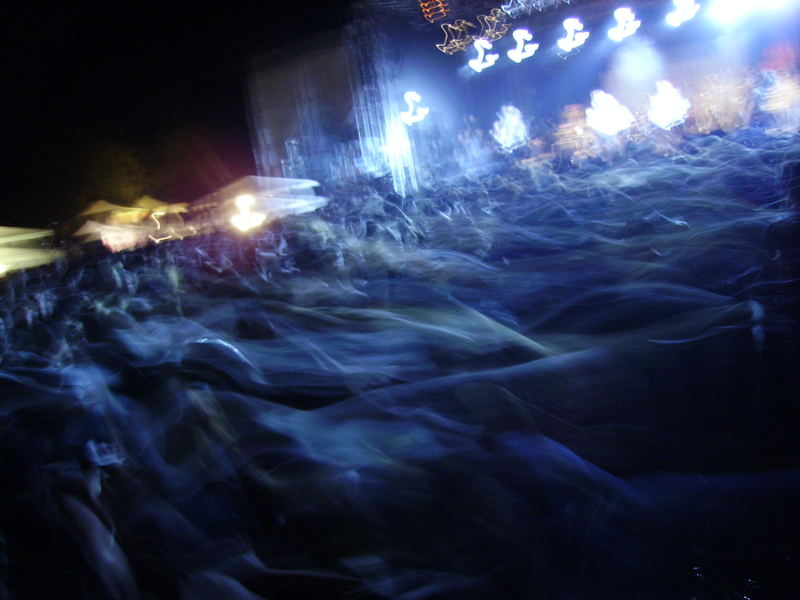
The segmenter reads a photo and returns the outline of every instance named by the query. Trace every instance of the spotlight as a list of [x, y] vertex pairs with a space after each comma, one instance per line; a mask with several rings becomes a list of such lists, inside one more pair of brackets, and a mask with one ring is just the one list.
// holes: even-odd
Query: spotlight
[[526, 43], [532, 41], [533, 35], [526, 29], [522, 28], [514, 31], [512, 35], [516, 43], [516, 47], [514, 49], [507, 51], [507, 56], [513, 61], [519, 63], [523, 60], [533, 55], [539, 47], [539, 43]]
[[675, 7], [674, 11], [669, 13], [665, 19], [668, 25], [673, 27], [677, 27], [689, 20], [695, 17], [700, 7], [694, 0], [672, 0]]
[[636, 119], [628, 108], [620, 104], [615, 97], [601, 90], [594, 90], [591, 94], [591, 107], [586, 109], [586, 123], [594, 130], [606, 136], [613, 136], [631, 126]]
[[589, 32], [583, 31], [584, 27], [583, 23], [577, 18], [572, 17], [564, 20], [563, 26], [566, 31], [566, 35], [557, 41], [558, 47], [564, 52], [568, 53], [584, 44], [590, 35]]
[[753, 0], [716, 0], [708, 9], [710, 17], [719, 23], [724, 24], [729, 24], [739, 19], [749, 12], [753, 7]]
[[414, 106], [422, 101], [421, 95], [414, 91], [407, 91], [404, 95], [404, 100], [407, 104], [408, 110], [400, 113], [400, 118], [406, 125], [410, 126], [425, 119], [431, 110], [427, 107]]
[[633, 10], [627, 7], [622, 7], [614, 10], [614, 17], [618, 24], [608, 31], [608, 37], [614, 41], [619, 42], [635, 33], [641, 25], [641, 21], [637, 20]]
[[240, 211], [233, 215], [230, 220], [231, 224], [241, 231], [246, 232], [260, 226], [266, 219], [266, 214], [259, 212], [250, 211], [255, 203], [255, 198], [249, 194], [242, 194], [235, 198], [235, 205]]
[[479, 73], [485, 69], [494, 65], [499, 58], [500, 55], [495, 53], [491, 54], [486, 54], [485, 50], [491, 50], [493, 47], [492, 43], [485, 39], [481, 38], [474, 41], [473, 45], [478, 54], [477, 58], [468, 61], [468, 65], [474, 70]]

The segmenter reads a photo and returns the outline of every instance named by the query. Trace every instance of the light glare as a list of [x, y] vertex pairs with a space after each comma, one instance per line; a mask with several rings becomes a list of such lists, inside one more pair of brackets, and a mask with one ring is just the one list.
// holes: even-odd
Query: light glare
[[509, 152], [526, 144], [528, 140], [528, 132], [520, 110], [512, 105], [507, 105], [502, 107], [497, 120], [493, 125], [491, 132], [492, 136], [502, 149]]
[[673, 27], [677, 27], [689, 20], [695, 17], [700, 8], [700, 6], [693, 0], [672, 0], [676, 10], [667, 14], [666, 20], [667, 24]]
[[400, 112], [400, 118], [406, 125], [410, 126], [417, 122], [424, 120], [431, 110], [427, 107], [418, 107], [414, 104], [421, 102], [422, 99], [420, 94], [414, 91], [408, 91], [404, 94], [404, 98], [409, 110]]
[[641, 21], [636, 19], [635, 14], [629, 7], [622, 7], [614, 10], [614, 17], [618, 24], [608, 31], [608, 35], [614, 42], [619, 42], [635, 33], [641, 25]]
[[232, 225], [241, 231], [245, 232], [258, 227], [266, 221], [266, 214], [259, 212], [254, 212], [251, 210], [255, 203], [255, 198], [250, 194], [243, 194], [236, 197], [235, 202], [239, 212], [231, 217], [230, 221]]
[[245, 211], [251, 207], [255, 204], [255, 199], [252, 195], [248, 194], [243, 194], [238, 196], [235, 200], [236, 205], [241, 211]]
[[708, 13], [712, 19], [721, 24], [726, 25], [730, 24], [740, 19], [760, 6], [757, 0], [715, 0], [708, 9]]
[[656, 83], [657, 93], [650, 97], [650, 108], [647, 115], [649, 120], [657, 126], [665, 130], [668, 130], [683, 123], [691, 106], [689, 100], [682, 96], [680, 92], [669, 81], [661, 80]]
[[584, 27], [583, 23], [578, 19], [573, 17], [567, 19], [563, 22], [563, 26], [567, 33], [564, 38], [559, 39], [557, 42], [558, 47], [565, 52], [570, 52], [575, 49], [584, 44], [590, 35], [589, 32], [583, 31]]
[[586, 109], [586, 121], [591, 128], [602, 134], [612, 136], [630, 127], [636, 119], [628, 108], [620, 104], [615, 97], [601, 90], [594, 90], [591, 94], [591, 107]]
[[476, 39], [473, 45], [478, 54], [477, 58], [469, 60], [468, 64], [472, 69], [479, 73], [488, 68], [494, 65], [499, 58], [499, 54], [486, 54], [485, 51], [493, 48], [492, 43], [485, 39]]
[[524, 29], [518, 29], [513, 32], [512, 36], [516, 42], [516, 47], [508, 52], [507, 55], [512, 61], [519, 63], [523, 60], [532, 56], [538, 49], [540, 45], [537, 43], [526, 43], [532, 41], [533, 36], [528, 30], [523, 28]]

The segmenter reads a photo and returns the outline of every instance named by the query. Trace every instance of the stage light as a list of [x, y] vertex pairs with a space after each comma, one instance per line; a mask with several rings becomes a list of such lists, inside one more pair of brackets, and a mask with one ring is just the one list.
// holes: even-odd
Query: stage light
[[730, 24], [757, 10], [766, 11], [775, 10], [779, 10], [787, 5], [787, 0], [715, 0], [708, 9], [708, 13], [714, 20], [723, 25]]
[[473, 45], [478, 54], [477, 58], [469, 60], [468, 63], [469, 67], [479, 73], [488, 68], [494, 65], [499, 58], [499, 54], [486, 54], [485, 51], [493, 48], [492, 43], [484, 39], [478, 39], [474, 41]]
[[433, 23], [436, 21], [446, 17], [449, 12], [449, 8], [447, 3], [440, 0], [419, 0], [419, 4], [423, 14], [423, 16], [429, 23]]
[[566, 31], [566, 35], [557, 41], [558, 47], [563, 51], [568, 53], [584, 44], [590, 35], [589, 32], [583, 31], [584, 27], [583, 23], [577, 18], [571, 17], [563, 21], [563, 26]]
[[259, 226], [266, 220], [266, 214], [259, 212], [254, 212], [251, 210], [255, 203], [255, 198], [249, 194], [242, 194], [235, 199], [235, 204], [240, 212], [232, 216], [230, 220], [231, 224], [244, 233]]
[[410, 126], [417, 122], [424, 120], [431, 110], [427, 107], [419, 107], [414, 105], [422, 100], [420, 93], [409, 91], [404, 94], [404, 98], [409, 110], [400, 112], [400, 118], [406, 125]]
[[389, 117], [386, 122], [381, 144], [382, 162], [390, 171], [393, 179], [396, 192], [402, 196], [417, 189], [418, 182], [415, 159], [413, 152], [412, 140], [409, 136], [408, 127], [398, 118]]
[[532, 41], [533, 37], [531, 33], [526, 29], [518, 29], [513, 32], [512, 36], [516, 42], [516, 47], [507, 53], [508, 58], [515, 62], [519, 63], [523, 60], [532, 56], [538, 49], [540, 45], [537, 43], [526, 43]]
[[629, 7], [620, 7], [613, 12], [617, 25], [608, 31], [608, 37], [614, 41], [619, 42], [635, 33], [641, 25], [641, 21], [636, 19], [634, 12]]
[[252, 195], [248, 194], [242, 194], [235, 199], [235, 203], [237, 207], [242, 211], [246, 210], [252, 207], [255, 203], [255, 199]]
[[700, 6], [693, 0], [673, 0], [673, 2], [675, 9], [667, 15], [666, 20], [667, 24], [673, 27], [677, 27], [689, 20], [695, 17], [700, 8]]
[[716, 0], [709, 6], [708, 13], [710, 17], [719, 23], [725, 25], [730, 24], [740, 19], [759, 6], [757, 0]]
[[591, 94], [591, 107], [586, 109], [586, 123], [594, 130], [605, 135], [612, 136], [630, 127], [636, 119], [628, 108], [620, 104], [615, 97], [601, 90], [594, 90]]
[[661, 128], [667, 130], [683, 123], [691, 106], [689, 100], [682, 96], [680, 92], [669, 81], [661, 80], [656, 83], [657, 94], [650, 96], [650, 108], [647, 114], [648, 118], [652, 123]]
[[528, 134], [527, 127], [522, 117], [521, 111], [512, 105], [507, 105], [502, 107], [497, 120], [493, 125], [491, 132], [492, 136], [498, 144], [504, 151], [509, 152], [517, 148], [525, 145], [528, 141]]

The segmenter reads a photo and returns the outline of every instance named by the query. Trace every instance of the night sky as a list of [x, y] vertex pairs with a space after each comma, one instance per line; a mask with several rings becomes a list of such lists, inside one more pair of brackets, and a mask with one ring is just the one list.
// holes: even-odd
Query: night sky
[[8, 58], [5, 94], [10, 97], [6, 138], [12, 157], [4, 170], [9, 178], [0, 214], [0, 225], [47, 226], [76, 214], [87, 203], [100, 197], [121, 203], [147, 193], [165, 200], [190, 201], [240, 176], [255, 172], [248, 130], [244, 78], [251, 57], [318, 31], [341, 27], [347, 20], [350, 1], [337, 0], [316, 11], [308, 4], [244, 3], [187, 4], [143, 2], [108, 5], [98, 10], [68, 3], [45, 10], [34, 4], [20, 4], [3, 17]]

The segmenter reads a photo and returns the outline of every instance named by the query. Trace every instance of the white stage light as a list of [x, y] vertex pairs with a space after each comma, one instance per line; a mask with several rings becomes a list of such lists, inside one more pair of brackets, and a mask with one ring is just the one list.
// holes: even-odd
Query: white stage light
[[558, 47], [563, 51], [568, 53], [584, 44], [590, 35], [589, 32], [583, 31], [584, 27], [583, 23], [578, 18], [569, 18], [563, 21], [563, 26], [566, 31], [566, 35], [557, 41]]
[[518, 29], [513, 32], [512, 36], [516, 42], [516, 47], [507, 53], [508, 58], [515, 62], [519, 63], [523, 60], [532, 56], [538, 49], [540, 45], [537, 43], [527, 43], [532, 41], [533, 35], [526, 29]]
[[647, 114], [650, 121], [657, 126], [663, 129], [668, 130], [683, 123], [691, 107], [690, 101], [681, 95], [680, 91], [675, 88], [669, 81], [661, 80], [656, 83], [657, 93], [650, 97], [650, 108]]
[[667, 24], [673, 27], [677, 27], [689, 20], [695, 17], [700, 8], [700, 6], [693, 0], [673, 0], [674, 10], [667, 15], [666, 20]]
[[492, 43], [485, 39], [480, 38], [474, 41], [473, 45], [478, 54], [477, 58], [470, 60], [467, 64], [478, 73], [494, 65], [499, 58], [499, 54], [486, 54], [485, 51], [493, 48]]
[[709, 6], [708, 13], [710, 17], [719, 23], [725, 25], [730, 24], [740, 19], [759, 6], [758, 0], [716, 0]]
[[601, 90], [594, 90], [591, 94], [591, 107], [586, 109], [586, 122], [594, 130], [604, 135], [613, 136], [631, 126], [636, 119], [628, 108], [620, 104], [615, 97]]
[[622, 7], [614, 10], [614, 17], [618, 24], [608, 31], [608, 37], [614, 41], [619, 42], [635, 33], [641, 25], [641, 21], [636, 19], [634, 12], [629, 7]]
[[413, 91], [409, 91], [404, 94], [404, 98], [409, 110], [400, 112], [400, 118], [406, 125], [410, 126], [417, 122], [424, 120], [431, 110], [427, 107], [414, 106], [422, 101], [421, 95], [418, 93]]

